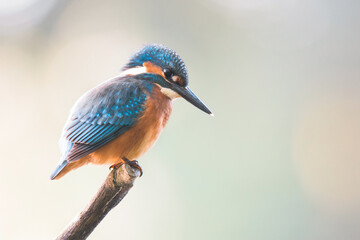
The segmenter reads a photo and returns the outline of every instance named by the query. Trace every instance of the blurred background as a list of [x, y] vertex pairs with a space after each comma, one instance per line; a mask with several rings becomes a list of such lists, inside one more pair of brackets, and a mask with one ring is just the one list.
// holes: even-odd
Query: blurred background
[[192, 88], [215, 114], [213, 118], [201, 112], [183, 100], [175, 100], [173, 113], [167, 127], [157, 143], [140, 161], [144, 174], [123, 201], [97, 227], [89, 239], [177, 239], [318, 240], [360, 239], [360, 7], [360, 1], [292, 0], [210, 0], [175, 1], [155, 0], [150, 1], [84, 0], [0, 0], [0, 146], [1, 150], [0, 187], [0, 239], [54, 239], [94, 195], [109, 171], [105, 166], [87, 166], [70, 173], [60, 181], [50, 181], [49, 176], [56, 166], [60, 156], [58, 140], [71, 106], [85, 91], [118, 74], [130, 55], [146, 43], [161, 43], [177, 51], [187, 64]]

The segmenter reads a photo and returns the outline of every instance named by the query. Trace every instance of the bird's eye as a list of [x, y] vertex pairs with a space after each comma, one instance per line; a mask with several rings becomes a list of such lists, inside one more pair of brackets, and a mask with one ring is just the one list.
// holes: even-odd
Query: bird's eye
[[173, 76], [173, 72], [172, 71], [168, 69], [164, 69], [163, 71], [166, 78], [168, 79], [172, 77]]

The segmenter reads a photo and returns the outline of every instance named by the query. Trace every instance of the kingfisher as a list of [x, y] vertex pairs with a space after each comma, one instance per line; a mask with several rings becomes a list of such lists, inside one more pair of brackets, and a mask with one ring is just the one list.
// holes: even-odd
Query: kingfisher
[[60, 141], [62, 156], [59, 164], [51, 176], [51, 180], [59, 179], [69, 172], [89, 163], [96, 164], [110, 165], [110, 168], [117, 168], [125, 163], [132, 165], [142, 171], [137, 161], [156, 141], [166, 124], [172, 111], [172, 100], [181, 97], [206, 113], [212, 115], [211, 111], [204, 104], [188, 87], [188, 74], [184, 62], [176, 52], [162, 45], [151, 44], [144, 47], [134, 54], [123, 68], [121, 74], [93, 88], [80, 97], [71, 109], [68, 119], [63, 129]]

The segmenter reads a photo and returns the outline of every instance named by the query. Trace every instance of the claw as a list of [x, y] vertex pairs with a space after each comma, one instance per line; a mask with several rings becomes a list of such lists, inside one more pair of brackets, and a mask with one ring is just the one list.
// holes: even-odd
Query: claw
[[143, 174], [142, 168], [139, 165], [137, 160], [132, 160], [132, 161], [126, 158], [127, 157], [122, 157], [122, 159], [123, 161], [119, 163], [111, 165], [109, 168], [110, 169], [115, 169], [115, 170], [122, 166], [122, 165], [126, 163], [127, 164], [139, 170], [140, 172], [140, 178]]
[[130, 160], [125, 157], [123, 157], [121, 158], [125, 161], [124, 162], [133, 167], [139, 170], [140, 172], [140, 178], [143, 174], [143, 173], [142, 169], [139, 165], [137, 160], [133, 160], [133, 161]]
[[109, 170], [114, 169], [116, 170], [124, 164], [126, 162], [119, 162], [121, 163], [114, 164], [109, 167]]

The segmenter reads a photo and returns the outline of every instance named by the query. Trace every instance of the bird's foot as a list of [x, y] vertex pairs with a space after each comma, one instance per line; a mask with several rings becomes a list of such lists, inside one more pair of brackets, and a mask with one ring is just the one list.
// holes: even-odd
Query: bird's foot
[[127, 164], [139, 170], [140, 172], [140, 177], [141, 177], [143, 173], [142, 169], [139, 165], [137, 160], [132, 160], [132, 161], [126, 158], [127, 157], [122, 157], [122, 159], [123, 161], [119, 163], [111, 165], [109, 168], [110, 169], [115, 169], [115, 170], [122, 166], [122, 165], [126, 163]]
[[123, 157], [121, 158], [125, 161], [124, 162], [133, 167], [139, 170], [140, 172], [140, 178], [143, 174], [143, 173], [142, 169], [138, 163], [138, 161], [136, 160], [132, 160], [132, 161], [126, 158], [127, 157]]

